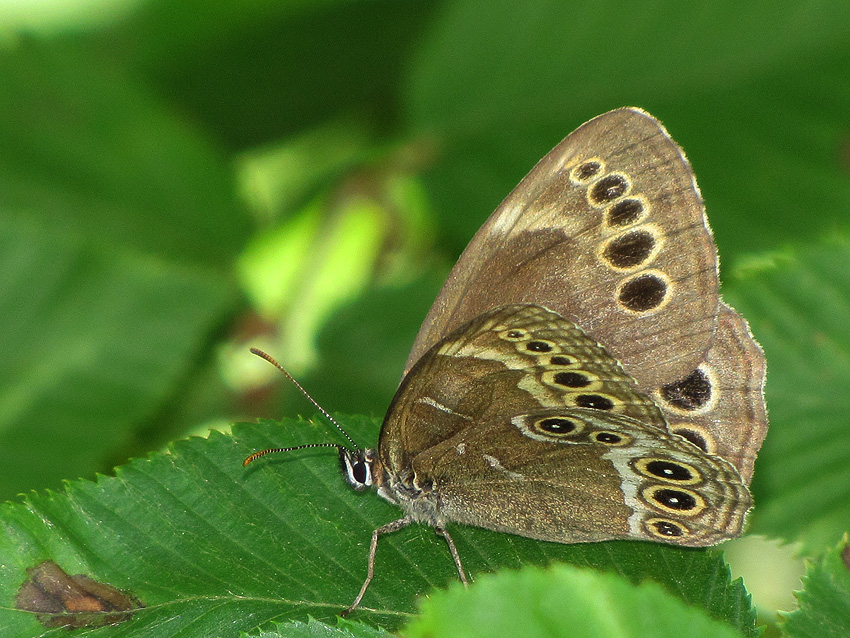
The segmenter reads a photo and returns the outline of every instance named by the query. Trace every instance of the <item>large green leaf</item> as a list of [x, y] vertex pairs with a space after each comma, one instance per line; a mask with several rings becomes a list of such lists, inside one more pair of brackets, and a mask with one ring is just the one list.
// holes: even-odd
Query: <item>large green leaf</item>
[[133, 52], [134, 61], [176, 102], [237, 149], [266, 143], [342, 116], [368, 122], [383, 134], [392, 129], [397, 116], [399, 84], [405, 76], [407, 59], [436, 4], [434, 0], [401, 3], [394, 0], [292, 0], [285, 2], [254, 1], [235, 3], [225, 0], [189, 0], [176, 3], [168, 0], [150, 0], [117, 38]]
[[202, 343], [232, 302], [232, 290], [213, 275], [139, 256], [98, 248], [47, 226], [0, 218], [0, 265], [4, 279], [0, 291], [0, 359], [4, 364], [0, 382], [0, 498], [10, 498], [20, 491], [59, 484], [60, 479], [88, 475], [112, 467], [110, 462], [140, 422], [148, 418], [169, 397], [176, 382], [184, 375]]
[[484, 576], [467, 596], [458, 585], [434, 594], [422, 603], [422, 617], [412, 622], [403, 634], [412, 638], [480, 638], [522, 635], [526, 638], [629, 638], [698, 637], [733, 638], [742, 634], [731, 627], [710, 618], [702, 611], [687, 605], [656, 584], [647, 582], [637, 586], [614, 574], [605, 574], [558, 564], [547, 570], [529, 569]]
[[339, 619], [335, 627], [312, 619], [307, 624], [300, 621], [293, 621], [276, 625], [275, 629], [264, 631], [256, 634], [257, 638], [386, 638], [390, 638], [391, 634], [381, 629], [372, 627], [368, 625]]
[[756, 465], [754, 485], [757, 506], [753, 518], [753, 531], [791, 541], [800, 539], [813, 555], [822, 547], [835, 543], [850, 526], [850, 463], [850, 440], [847, 436], [850, 401], [846, 389], [850, 384], [850, 328], [845, 318], [850, 316], [850, 244], [843, 242], [810, 247], [795, 253], [754, 262], [752, 270], [727, 288], [727, 298], [750, 319], [755, 334], [764, 347], [768, 361], [767, 399], [770, 410], [770, 429]]
[[802, 12], [794, 1], [759, 0], [742, 5], [731, 0], [683, 5], [673, 0], [662, 0], [649, 7], [638, 5], [602, 5], [591, 0], [567, 3], [551, 0], [530, 3], [517, 0], [495, 4], [480, 0], [459, 0], [447, 3], [414, 62], [410, 77], [408, 106], [412, 121], [423, 126], [463, 128], [501, 120], [509, 113], [515, 122], [536, 120], [541, 113], [593, 109], [626, 93], [641, 95], [665, 95], [668, 99], [727, 86], [793, 62], [801, 56], [829, 53], [849, 41], [845, 25], [850, 19], [850, 6], [840, 0], [822, 2], [820, 8]]
[[[303, 422], [286, 421], [283, 426], [271, 422], [233, 427], [237, 439], [215, 433], [207, 440], [197, 438], [176, 442], [170, 452], [131, 462], [117, 470], [116, 477], [70, 483], [65, 493], [32, 494], [23, 504], [7, 504], [0, 511], [0, 625], [11, 628], [3, 637], [40, 635], [36, 618], [29, 612], [14, 611], [12, 602], [30, 567], [53, 559], [68, 575], [81, 573], [126, 591], [146, 605], [121, 627], [121, 635], [151, 638], [181, 634], [233, 636], [273, 620], [331, 619], [351, 602], [364, 578], [369, 537], [374, 528], [399, 516], [398, 510], [370, 493], [353, 493], [342, 483], [333, 450], [319, 449], [266, 458], [243, 470], [240, 462], [247, 453], [264, 447], [327, 440], [328, 435]], [[473, 574], [526, 564], [544, 564], [557, 560], [618, 573], [631, 582], [654, 580], [679, 598], [753, 636], [754, 616], [741, 582], [732, 583], [720, 553], [635, 542], [615, 542], [568, 546], [458, 526], [451, 529], [466, 566]], [[380, 540], [376, 579], [353, 618], [393, 629], [412, 617], [415, 596], [456, 581], [455, 569], [443, 542], [426, 527], [413, 526]], [[375, 437], [375, 421], [351, 418], [344, 421], [359, 441]]]
[[207, 140], [158, 101], [139, 79], [74, 43], [22, 39], [0, 53], [0, 253], [4, 281], [0, 295], [3, 373], [0, 377], [0, 498], [104, 470], [126, 456], [126, 444], [157, 415], [200, 356], [201, 349], [237, 301], [236, 287], [223, 275], [247, 236], [248, 221], [235, 199], [231, 172]]
[[[740, 3], [724, 0], [707, 5], [664, 1], [646, 5], [605, 5], [589, 0], [574, 2], [505, 2], [494, 5], [476, 0], [448, 2], [411, 64], [406, 105], [409, 125], [437, 139], [442, 155], [427, 177], [448, 245], [458, 253], [483, 220], [543, 155], [580, 123], [612, 108], [629, 105], [644, 107], [663, 121], [693, 161], [725, 261], [743, 252], [773, 248], [781, 242], [817, 237], [834, 228], [846, 229], [850, 190], [840, 149], [846, 144], [846, 114], [850, 109], [850, 31], [836, 25], [848, 19], [849, 4], [834, 0], [804, 10], [794, 1]], [[817, 211], [816, 223], [800, 211]]]
[[0, 50], [0, 187], [0, 214], [60, 227], [64, 233], [91, 237], [93, 241], [114, 249], [120, 248], [213, 268], [225, 268], [246, 240], [249, 229], [248, 218], [236, 202], [233, 176], [225, 160], [204, 136], [170, 110], [143, 81], [109, 58], [95, 54], [76, 43], [22, 39], [11, 48]]

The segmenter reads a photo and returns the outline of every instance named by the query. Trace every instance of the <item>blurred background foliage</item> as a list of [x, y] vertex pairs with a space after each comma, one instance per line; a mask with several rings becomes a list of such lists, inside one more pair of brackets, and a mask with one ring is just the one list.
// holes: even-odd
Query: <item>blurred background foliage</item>
[[[0, 496], [9, 499], [26, 490], [61, 487], [61, 480], [92, 476], [180, 437], [239, 420], [312, 412], [271, 367], [247, 353], [252, 344], [274, 353], [329, 410], [381, 415], [395, 391], [409, 346], [448, 270], [478, 226], [539, 158], [584, 120], [621, 105], [640, 105], [661, 119], [689, 155], [699, 178], [719, 248], [729, 297], [747, 313], [770, 358], [775, 298], [749, 293], [766, 271], [846, 241], [850, 222], [850, 8], [844, 0], [683, 3], [438, 0], [407, 2], [391, 0], [87, 0], [43, 2], [7, 0], [0, 5]], [[789, 311], [791, 320], [824, 314], [824, 325], [797, 323], [800, 348], [826, 344], [840, 376], [824, 372], [824, 388], [840, 388], [847, 379], [847, 331], [838, 315], [850, 295], [843, 279], [824, 299], [817, 296]], [[794, 444], [769, 435], [763, 457], [777, 461], [756, 475], [755, 495], [769, 495]], [[848, 261], [833, 257], [817, 264], [824, 277], [844, 276]], [[792, 392], [775, 392], [774, 428], [780, 428]], [[773, 367], [774, 388], [793, 389], [794, 374]], [[803, 277], [778, 277], [793, 295], [813, 282]], [[846, 412], [835, 408], [833, 426], [846, 433]], [[825, 526], [818, 540], [837, 542], [834, 526]], [[835, 497], [846, 499], [846, 473]], [[768, 508], [764, 521], [782, 519]]]

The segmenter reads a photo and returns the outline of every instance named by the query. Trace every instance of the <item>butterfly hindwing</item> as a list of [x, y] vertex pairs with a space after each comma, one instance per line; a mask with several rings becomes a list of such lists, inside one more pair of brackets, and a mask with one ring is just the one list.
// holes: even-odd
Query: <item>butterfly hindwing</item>
[[666, 423], [652, 400], [640, 392], [616, 360], [578, 327], [548, 309], [533, 305], [510, 305], [486, 312], [436, 344], [419, 362], [400, 389], [382, 430], [381, 457], [390, 474], [409, 485], [426, 485], [439, 494], [445, 518], [532, 537], [565, 542], [597, 541], [612, 538], [639, 538], [704, 546], [738, 533], [750, 500], [739, 474], [728, 463], [667, 432]]
[[449, 520], [550, 541], [581, 542], [623, 538], [662, 541], [691, 546], [707, 546], [738, 535], [752, 500], [737, 471], [721, 458], [705, 454], [685, 440], [624, 416], [583, 408], [545, 409], [515, 416], [508, 421], [490, 422], [466, 429], [414, 458], [411, 464], [418, 483], [433, 485], [439, 490], [443, 511]]

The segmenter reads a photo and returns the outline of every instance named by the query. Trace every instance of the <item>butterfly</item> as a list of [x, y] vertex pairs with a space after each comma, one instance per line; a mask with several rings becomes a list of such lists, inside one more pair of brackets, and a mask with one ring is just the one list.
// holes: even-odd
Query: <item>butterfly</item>
[[[365, 582], [346, 614], [359, 605], [373, 577], [378, 538], [415, 522], [432, 526], [446, 541], [462, 582], [468, 579], [447, 525], [455, 522], [562, 544], [632, 538], [699, 548], [740, 535], [752, 501], [748, 488], [756, 455], [768, 428], [764, 399], [765, 359], [745, 320], [720, 299], [716, 250], [692, 167], [660, 122], [639, 108], [622, 108], [597, 116], [570, 134], [533, 168], [477, 232], [456, 264], [416, 337], [401, 384], [384, 419], [377, 448], [337, 446], [344, 478], [356, 490], [375, 488], [380, 496], [402, 508], [403, 516], [373, 531]], [[264, 454], [298, 447], [258, 451], [245, 464]]]

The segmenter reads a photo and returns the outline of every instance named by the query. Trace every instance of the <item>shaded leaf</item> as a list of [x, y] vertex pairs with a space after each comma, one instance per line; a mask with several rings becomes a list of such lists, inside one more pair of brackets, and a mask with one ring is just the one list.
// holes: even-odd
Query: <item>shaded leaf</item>
[[4, 282], [0, 289], [0, 356], [4, 367], [0, 385], [0, 497], [9, 498], [23, 490], [56, 485], [62, 478], [89, 475], [104, 468], [140, 421], [150, 417], [168, 396], [212, 329], [233, 302], [234, 292], [218, 276], [146, 258], [96, 248], [46, 224], [29, 224], [0, 217], [0, 261]]
[[434, 0], [411, 3], [388, 0], [296, 0], [288, 2], [253, 1], [236, 5], [225, 0], [177, 2], [149, 1], [127, 26], [126, 46], [133, 48], [135, 58], [166, 93], [238, 150], [299, 132], [340, 116], [360, 118], [384, 133], [391, 129], [397, 116], [399, 87], [406, 73], [406, 62], [435, 6]]
[[104, 246], [152, 254], [182, 262], [220, 268], [227, 265], [248, 237], [249, 225], [243, 210], [236, 203], [233, 175], [224, 159], [202, 135], [172, 113], [137, 76], [109, 60], [74, 43], [25, 39], [0, 54], [0, 166], [0, 212], [62, 229], [67, 234], [86, 236]]

